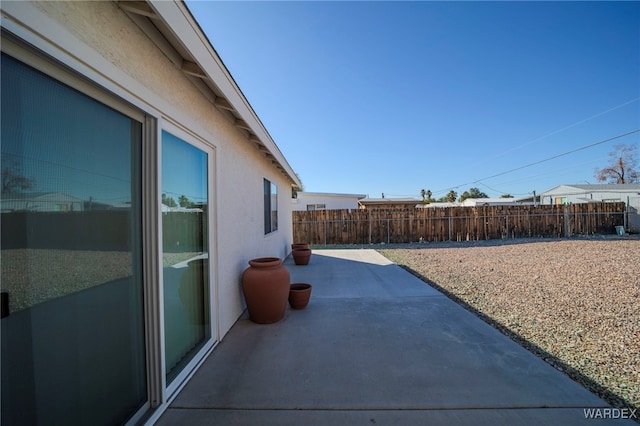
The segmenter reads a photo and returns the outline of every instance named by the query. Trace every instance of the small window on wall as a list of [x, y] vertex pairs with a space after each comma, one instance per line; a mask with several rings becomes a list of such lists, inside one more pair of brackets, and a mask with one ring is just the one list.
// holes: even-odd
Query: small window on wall
[[307, 211], [326, 210], [326, 204], [308, 204], [307, 207]]
[[264, 189], [264, 213], [265, 235], [275, 231], [278, 229], [277, 216], [277, 186], [265, 178], [263, 183]]

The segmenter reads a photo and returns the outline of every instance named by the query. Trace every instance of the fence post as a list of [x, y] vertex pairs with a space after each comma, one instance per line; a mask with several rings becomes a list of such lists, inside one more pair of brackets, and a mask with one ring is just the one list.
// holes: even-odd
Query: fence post
[[349, 223], [350, 222], [346, 221], [347, 233], [347, 243], [351, 242], [350, 241], [350, 234]]
[[506, 237], [508, 240], [509, 236], [509, 216], [507, 215], [505, 216], [506, 222]]
[[324, 224], [324, 245], [328, 244], [327, 243], [327, 222], [325, 219]]
[[627, 201], [625, 205], [625, 208], [623, 212], [623, 225], [625, 230], [629, 229], [628, 228], [628, 218], [630, 209], [629, 208], [629, 196], [627, 196]]
[[450, 215], [448, 218], [448, 229], [449, 241], [452, 241], [452, 218]]
[[387, 223], [387, 244], [391, 243], [390, 242], [390, 219], [388, 218], [386, 219]]

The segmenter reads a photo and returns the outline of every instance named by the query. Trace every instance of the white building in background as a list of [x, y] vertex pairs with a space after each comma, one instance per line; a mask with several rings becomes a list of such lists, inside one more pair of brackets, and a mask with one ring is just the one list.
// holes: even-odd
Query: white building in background
[[572, 185], [564, 184], [553, 188], [540, 194], [540, 202], [547, 205], [552, 204], [574, 204], [596, 202], [625, 202], [627, 212], [626, 217], [627, 229], [640, 229], [640, 184], [635, 183], [633, 184], [604, 184]]
[[0, 211], [5, 212], [15, 212], [19, 211], [26, 212], [79, 212], [84, 210], [84, 202], [80, 199], [61, 192], [49, 193], [51, 192], [17, 192], [15, 193], [4, 193], [0, 199]]
[[367, 195], [359, 194], [323, 193], [316, 192], [297, 192], [297, 198], [292, 198], [292, 207], [293, 211], [335, 210], [338, 209], [358, 209], [359, 207], [358, 201], [365, 198]]
[[502, 206], [525, 205], [533, 205], [534, 203], [530, 201], [531, 197], [523, 199], [509, 198], [467, 198], [462, 202], [457, 205], [465, 207], [486, 206]]
[[595, 202], [623, 202], [629, 206], [640, 210], [640, 184], [601, 184], [575, 185], [563, 184], [543, 192], [539, 195], [541, 204], [572, 204]]

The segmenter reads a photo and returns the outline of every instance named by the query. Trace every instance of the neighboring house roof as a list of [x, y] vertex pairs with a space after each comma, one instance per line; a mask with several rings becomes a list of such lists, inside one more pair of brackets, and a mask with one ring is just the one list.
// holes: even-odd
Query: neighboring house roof
[[636, 193], [640, 192], [640, 184], [590, 184], [586, 185], [572, 184], [562, 184], [543, 192], [541, 195], [545, 194], [562, 192], [563, 191], [568, 191], [569, 193], [592, 192], [629, 192]]
[[71, 202], [83, 202], [83, 200], [65, 193], [59, 192], [9, 192], [7, 193], [3, 193], [1, 199], [3, 201], [37, 201], [60, 200]]
[[530, 196], [526, 198], [468, 198], [464, 200], [460, 205], [464, 206], [475, 205], [473, 206], [481, 205], [510, 205], [524, 202], [530, 200]]
[[191, 213], [198, 212], [203, 212], [203, 209], [199, 208], [189, 208], [177, 206], [175, 207], [171, 207], [163, 203], [162, 203], [161, 207], [161, 211], [164, 213], [169, 212], [187, 212]]
[[363, 194], [356, 194], [334, 193], [311, 192], [302, 191], [297, 192], [299, 198], [300, 196], [321, 197], [343, 197], [363, 199], [367, 196]]
[[394, 205], [416, 205], [422, 202], [421, 200], [414, 198], [365, 198], [360, 200], [359, 199], [359, 204], [366, 206]]
[[0, 198], [0, 210], [3, 212], [19, 212], [23, 211], [40, 212], [67, 211], [80, 211], [84, 210], [84, 201], [78, 198], [65, 193], [59, 192], [4, 192]]
[[423, 208], [439, 208], [452, 207], [456, 207], [460, 206], [460, 203], [456, 202], [431, 202], [433, 203], [428, 203], [420, 204], [416, 207]]
[[236, 128], [246, 136], [247, 142], [255, 146], [282, 173], [287, 176], [293, 186], [302, 187], [301, 182], [273, 140], [197, 22], [183, 1], [148, 0], [132, 2], [118, 2], [118, 4], [138, 26], [175, 65], [182, 71], [213, 105], [226, 115]]

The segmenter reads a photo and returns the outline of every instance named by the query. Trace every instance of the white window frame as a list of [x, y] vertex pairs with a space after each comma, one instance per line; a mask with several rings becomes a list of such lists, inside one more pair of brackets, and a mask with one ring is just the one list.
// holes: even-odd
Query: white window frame
[[[166, 384], [166, 365], [164, 357], [164, 304], [160, 303], [161, 316], [160, 321], [162, 348], [162, 387], [165, 391], [165, 402], [170, 403], [193, 375], [199, 366], [218, 343], [219, 339], [219, 324], [218, 317], [219, 311], [218, 300], [217, 259], [215, 239], [215, 219], [214, 215], [215, 207], [214, 174], [215, 166], [215, 149], [197, 136], [165, 117], [160, 123], [158, 134], [158, 163], [162, 164], [161, 134], [163, 130], [177, 137], [207, 154], [207, 165], [208, 171], [207, 182], [208, 200], [209, 206], [207, 219], [208, 223], [209, 272], [209, 291], [210, 323], [211, 337], [169, 385]], [[157, 207], [160, 211], [162, 187], [161, 170], [159, 166], [158, 182]], [[159, 217], [159, 246], [160, 256], [162, 256], [162, 249], [161, 245], [162, 237], [161, 217]], [[160, 284], [160, 302], [164, 300], [163, 288]], [[162, 277], [162, 267], [160, 273]]]
[[[265, 177], [263, 180], [263, 194], [264, 204], [263, 208], [264, 220], [264, 235], [266, 236], [271, 235], [277, 232], [279, 227], [278, 222], [278, 202], [277, 197], [279, 196], [278, 185], [272, 180]], [[276, 217], [275, 224], [271, 213], [274, 211], [272, 201], [274, 195], [272, 189], [274, 186], [276, 189], [275, 211]], [[267, 185], [269, 189], [267, 194], [267, 190], [266, 192]], [[267, 230], [267, 220], [269, 225]]]

